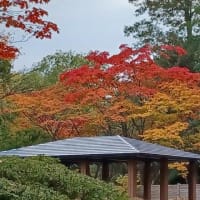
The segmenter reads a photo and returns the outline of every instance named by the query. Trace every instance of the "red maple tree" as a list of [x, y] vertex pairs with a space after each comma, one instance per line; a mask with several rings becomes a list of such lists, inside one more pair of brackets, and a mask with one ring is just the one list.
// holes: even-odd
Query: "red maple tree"
[[[44, 38], [51, 38], [52, 32], [58, 32], [58, 28], [56, 24], [49, 21], [44, 20], [44, 17], [48, 15], [48, 13], [45, 9], [34, 7], [46, 3], [47, 3], [51, 0], [0, 0], [0, 23], [6, 28], [12, 27], [15, 28], [22, 30], [26, 33], [37, 38], [43, 39]], [[19, 51], [16, 47], [9, 45], [9, 39], [8, 35], [1, 35], [0, 40], [0, 59], [8, 59], [6, 60], [14, 59], [17, 55]]]
[[[65, 86], [67, 90], [65, 98], [67, 104], [71, 105], [71, 108], [78, 106], [80, 111], [78, 115], [87, 116], [86, 129], [84, 132], [95, 134], [100, 131], [104, 134], [122, 134], [125, 136], [130, 136], [141, 137], [147, 140], [159, 142], [166, 145], [173, 146], [173, 141], [179, 142], [182, 146], [182, 142], [179, 134], [188, 127], [188, 118], [195, 119], [198, 115], [200, 107], [199, 99], [200, 90], [199, 86], [200, 82], [200, 73], [191, 73], [188, 69], [175, 66], [169, 69], [165, 69], [156, 64], [152, 58], [152, 48], [148, 46], [135, 50], [129, 47], [122, 45], [118, 54], [110, 56], [107, 52], [92, 52], [87, 57], [93, 64], [81, 66], [80, 68], [65, 72], [60, 77], [62, 82]], [[166, 51], [172, 50], [181, 56], [186, 52], [179, 47], [162, 46], [162, 53]], [[90, 127], [95, 130], [93, 132]], [[168, 139], [173, 137], [173, 140]]]

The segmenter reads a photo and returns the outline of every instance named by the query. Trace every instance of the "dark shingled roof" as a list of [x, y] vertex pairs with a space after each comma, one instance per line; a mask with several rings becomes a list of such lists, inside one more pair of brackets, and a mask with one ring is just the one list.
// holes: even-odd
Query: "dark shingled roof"
[[137, 158], [141, 159], [145, 158], [154, 159], [167, 158], [170, 160], [200, 160], [200, 155], [170, 148], [159, 145], [133, 139], [119, 136], [97, 136], [95, 137], [78, 137], [67, 139], [36, 145], [5, 151], [0, 152], [0, 156], [11, 156], [15, 155], [17, 156], [24, 157], [40, 155], [52, 156], [57, 157], [68, 159], [79, 159], [83, 158], [94, 159], [101, 159], [110, 158], [114, 159]]

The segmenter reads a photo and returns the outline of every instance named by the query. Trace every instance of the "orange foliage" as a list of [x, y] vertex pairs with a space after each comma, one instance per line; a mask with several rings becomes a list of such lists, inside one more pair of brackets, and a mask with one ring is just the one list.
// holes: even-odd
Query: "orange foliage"
[[[9, 99], [15, 106], [13, 110], [18, 113], [22, 117], [26, 117], [29, 123], [40, 127], [47, 131], [55, 139], [80, 135], [117, 134], [121, 134], [125, 136], [135, 137], [172, 147], [181, 148], [185, 147], [186, 140], [183, 139], [182, 134], [189, 128], [189, 120], [194, 119], [199, 119], [200, 103], [200, 73], [192, 73], [185, 68], [174, 67], [169, 69], [165, 69], [158, 66], [151, 58], [151, 49], [147, 46], [137, 50], [122, 45], [120, 54], [110, 56], [105, 52], [101, 53], [97, 52], [90, 53], [87, 58], [94, 64], [86, 65], [61, 74], [61, 83], [55, 85], [49, 88], [34, 92], [25, 94], [18, 94], [12, 95]], [[182, 55], [183, 51], [178, 48], [177, 51]], [[18, 123], [24, 124], [23, 119]]]
[[[18, 119], [18, 126], [21, 126], [21, 128], [27, 128], [27, 123], [31, 126], [37, 126], [41, 128], [51, 135], [53, 139], [58, 139], [66, 137], [74, 136], [79, 134], [79, 130], [85, 120], [81, 117], [76, 116], [76, 117], [69, 113], [69, 107], [64, 103], [64, 95], [66, 91], [61, 85], [57, 84], [57, 85], [43, 90], [25, 94], [14, 94], [7, 99], [12, 102], [13, 106], [12, 108], [13, 112], [20, 114]], [[20, 121], [19, 118], [24, 118]], [[26, 124], [24, 119], [26, 119]]]

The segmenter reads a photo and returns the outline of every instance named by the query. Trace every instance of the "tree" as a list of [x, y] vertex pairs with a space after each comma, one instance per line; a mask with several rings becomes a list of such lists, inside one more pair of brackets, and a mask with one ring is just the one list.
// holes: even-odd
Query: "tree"
[[24, 81], [24, 83], [22, 86], [22, 80], [24, 77], [19, 73], [15, 73], [11, 71], [12, 66], [8, 60], [0, 60], [0, 149], [2, 150], [19, 147], [48, 141], [51, 139], [49, 135], [45, 134], [45, 132], [37, 128], [30, 125], [27, 120], [17, 114], [13, 108], [13, 103], [9, 99], [15, 94], [20, 92], [21, 93], [28, 92], [28, 88]]
[[[88, 64], [88, 62], [84, 57], [84, 55], [78, 54], [70, 51], [66, 52], [59, 51], [55, 53], [54, 54], [45, 56], [42, 60], [35, 65], [33, 67], [30, 71], [25, 73], [22, 82], [23, 86], [25, 81], [30, 82], [30, 79], [34, 81], [35, 77], [37, 80], [36, 84], [37, 83], [39, 87], [38, 87], [34, 89], [39, 89], [45, 87], [47, 87], [56, 83], [59, 81], [59, 74], [65, 71], [79, 67], [79, 66], [84, 64]], [[31, 85], [27, 85], [30, 87], [28, 88], [33, 87], [34, 83], [32, 82]], [[34, 79], [31, 79], [32, 76], [34, 76]], [[38, 83], [40, 83], [40, 86], [39, 85]]]
[[[151, 58], [152, 52], [150, 47], [146, 46], [137, 50], [122, 45], [120, 54], [111, 56], [106, 52], [94, 52], [88, 55], [88, 59], [93, 62], [92, 66], [85, 65], [79, 68], [61, 74], [61, 80], [66, 88], [65, 102], [72, 108], [79, 108], [78, 116], [87, 116], [86, 125], [85, 127], [87, 131], [83, 130], [89, 134], [105, 134], [109, 135], [116, 134], [144, 139], [152, 142], [156, 142], [168, 146], [179, 146], [179, 148], [184, 148], [182, 135], [188, 128], [189, 120], [199, 119], [198, 113], [200, 108], [199, 98], [200, 90], [199, 86], [200, 78], [200, 73], [191, 73], [187, 68], [174, 67], [165, 69], [157, 65]], [[179, 48], [173, 47], [179, 55], [184, 52]], [[168, 44], [165, 48], [169, 49]]]
[[43, 143], [47, 142], [52, 141], [52, 138], [46, 133], [41, 129], [37, 128], [30, 128], [24, 129], [20, 128], [19, 130], [16, 130], [16, 125], [15, 127], [13, 126], [17, 124], [14, 122], [15, 124], [11, 123], [8, 125], [11, 125], [6, 128], [10, 127], [8, 131], [2, 130], [1, 129], [0, 140], [0, 149], [1, 151], [28, 146]]
[[[0, 34], [0, 133], [1, 131], [0, 137], [1, 147], [4, 148], [14, 147], [13, 143], [17, 145], [17, 144], [21, 143], [15, 141], [17, 137], [13, 136], [11, 132], [12, 127], [13, 123], [16, 119], [16, 113], [11, 112], [11, 106], [9, 101], [7, 101], [7, 98], [17, 92], [23, 92], [27, 87], [21, 85], [22, 75], [18, 73], [11, 72], [12, 64], [11, 66], [11, 61], [16, 58], [20, 54], [19, 49], [13, 46], [13, 42], [18, 42], [15, 38], [15, 34], [11, 34], [20, 29], [24, 33], [19, 41], [25, 41], [31, 37], [35, 37], [40, 39], [47, 38], [51, 38], [52, 32], [58, 32], [58, 28], [57, 25], [49, 21], [46, 21], [45, 18], [48, 14], [44, 9], [40, 8], [42, 4], [50, 2], [47, 0], [0, 0], [0, 23], [2, 28]], [[28, 144], [28, 142], [24, 142], [22, 139], [21, 144]], [[36, 140], [37, 136], [32, 140]], [[4, 141], [4, 143], [1, 142]]]
[[[61, 106], [63, 101], [61, 101], [63, 95], [58, 95], [58, 86], [55, 86], [59, 79], [59, 74], [64, 71], [77, 67], [82, 64], [85, 64], [89, 62], [81, 55], [70, 52], [61, 52], [61, 51], [45, 57], [29, 71], [15, 73], [11, 71], [12, 66], [8, 60], [0, 60], [0, 103], [1, 107], [0, 118], [1, 116], [0, 124], [1, 132], [0, 141], [6, 141], [7, 144], [1, 144], [2, 148], [18, 147], [20, 145], [26, 145], [31, 144], [28, 138], [32, 138], [32, 142], [37, 141], [46, 141], [46, 133], [48, 133], [50, 138], [58, 139], [66, 135], [77, 135], [75, 128], [72, 128], [79, 121], [74, 122], [72, 118], [69, 120], [65, 121], [65, 119], [61, 118], [58, 110], [56, 110], [51, 98], [53, 98], [54, 102], [58, 102], [58, 98]], [[71, 127], [74, 131], [71, 133], [60, 134], [65, 130], [72, 130], [63, 127]], [[49, 105], [53, 106], [49, 110], [48, 114], [45, 109]], [[20, 112], [16, 112], [18, 105], [21, 109]], [[31, 136], [35, 129], [35, 138]], [[39, 134], [36, 132], [41, 132], [41, 138], [39, 138]], [[12, 106], [16, 101], [16, 107]], [[39, 105], [39, 102], [44, 102]], [[53, 109], [56, 111], [52, 113]], [[16, 143], [16, 137], [18, 140]]]
[[33, 36], [40, 39], [47, 38], [51, 38], [52, 32], [58, 32], [58, 28], [57, 25], [51, 22], [44, 19], [48, 14], [44, 9], [36, 7], [49, 2], [49, 0], [32, 0], [28, 1], [24, 0], [0, 0], [0, 20], [1, 26], [7, 28], [2, 30], [0, 34], [0, 102], [1, 108], [0, 112], [1, 124], [1, 129], [3, 134], [7, 134], [9, 130], [8, 124], [12, 121], [14, 117], [13, 113], [8, 113], [9, 107], [10, 106], [6, 99], [9, 95], [14, 95], [12, 94], [22, 89], [18, 87], [19, 85], [19, 74], [11, 73], [12, 64], [9, 62], [13, 59], [19, 54], [19, 50], [10, 43], [15, 42], [14, 35], [5, 30], [11, 30], [12, 32], [16, 30], [21, 30], [25, 33], [22, 38], [25, 42], [29, 37]]
[[183, 47], [187, 50], [188, 54], [180, 58], [173, 54], [170, 55], [171, 59], [167, 61], [162, 59], [158, 59], [159, 63], [166, 67], [170, 67], [175, 65], [183, 67], [187, 67], [194, 71], [200, 71], [200, 65], [199, 61], [200, 55], [200, 51], [199, 47], [200, 41], [200, 37], [199, 33], [200, 29], [200, 2], [195, 0], [185, 0], [177, 1], [179, 0], [165, 1], [154, 1], [144, 0], [140, 1], [136, 0], [130, 0], [131, 4], [132, 2], [136, 8], [135, 12], [135, 16], [137, 17], [141, 16], [141, 20], [136, 22], [131, 26], [126, 26], [124, 31], [127, 36], [133, 36], [134, 39], [136, 39], [136, 45], [139, 46], [148, 43], [155, 45], [166, 44], [175, 45], [179, 45]]
[[17, 114], [15, 121], [15, 127], [18, 126], [18, 131], [24, 129], [37, 127], [43, 130], [48, 133], [52, 140], [79, 135], [79, 130], [82, 126], [85, 119], [76, 115], [74, 115], [69, 106], [64, 103], [64, 96], [66, 92], [65, 88], [60, 84], [58, 83], [54, 85], [45, 89], [31, 92], [27, 93], [20, 93], [11, 95], [7, 99], [11, 105], [9, 112]]
[[[57, 25], [49, 21], [44, 20], [43, 18], [48, 15], [48, 12], [41, 8], [39, 8], [35, 7], [35, 6], [50, 2], [48, 1], [50, 0], [28, 0], [30, 1], [24, 0], [1, 0], [0, 3], [0, 24], [7, 28], [14, 28], [22, 30], [30, 36], [33, 36], [40, 39], [47, 38], [51, 38], [52, 32], [58, 32], [58, 28]], [[16, 48], [8, 44], [10, 40], [9, 34], [5, 33], [2, 32], [0, 38], [0, 59], [5, 59], [10, 60], [15, 58], [19, 52], [20, 51]], [[24, 38], [26, 41], [27, 37], [28, 36], [23, 36], [26, 38]]]
[[23, 72], [13, 73], [12, 76], [13, 77], [11, 82], [16, 84], [13, 84], [13, 90], [17, 93], [28, 93], [28, 92], [41, 90], [55, 84], [59, 81], [59, 77], [60, 73], [61, 73], [68, 70], [79, 67], [81, 65], [88, 63], [88, 62], [84, 57], [83, 55], [74, 53], [70, 51], [66, 52], [59, 51], [55, 53], [54, 54], [45, 56], [42, 60], [33, 66], [30, 70], [26, 70]]

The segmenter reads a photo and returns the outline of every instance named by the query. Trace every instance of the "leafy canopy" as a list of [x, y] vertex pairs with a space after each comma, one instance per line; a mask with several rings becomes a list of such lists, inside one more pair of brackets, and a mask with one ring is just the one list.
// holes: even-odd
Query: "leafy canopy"
[[[66, 104], [70, 106], [78, 116], [86, 119], [85, 124], [86, 124], [81, 133], [94, 134], [105, 134], [109, 135], [118, 134], [123, 134], [124, 136], [137, 137], [154, 142], [157, 142], [169, 146], [179, 146], [181, 149], [185, 145], [181, 134], [186, 131], [189, 125], [189, 120], [198, 119], [200, 106], [199, 99], [200, 90], [199, 86], [200, 80], [200, 73], [192, 73], [186, 68], [174, 67], [165, 69], [157, 65], [152, 59], [152, 49], [148, 46], [135, 50], [122, 44], [119, 54], [110, 56], [107, 52], [93, 52], [86, 57], [94, 64], [92, 65], [85, 65], [79, 68], [61, 74], [61, 81], [65, 86], [67, 91], [65, 98]], [[181, 55], [185, 52], [179, 47], [171, 47], [167, 45], [161, 48], [170, 50], [175, 50], [177, 54]]]
[[200, 51], [199, 47], [200, 41], [199, 33], [200, 29], [200, 2], [195, 0], [174, 0], [168, 1], [140, 0], [129, 0], [134, 6], [136, 19], [139, 18], [134, 24], [130, 26], [126, 26], [124, 31], [127, 36], [132, 36], [136, 40], [135, 43], [136, 46], [140, 46], [148, 43], [159, 46], [159, 45], [164, 44], [179, 45], [183, 47], [187, 50], [188, 54], [180, 59], [177, 55], [171, 54], [170, 56], [171, 58], [170, 63], [163, 60], [159, 58], [158, 61], [163, 66], [168, 67], [172, 67], [176, 62], [180, 66], [189, 68], [194, 71], [199, 71], [200, 69], [199, 61], [200, 55]]

